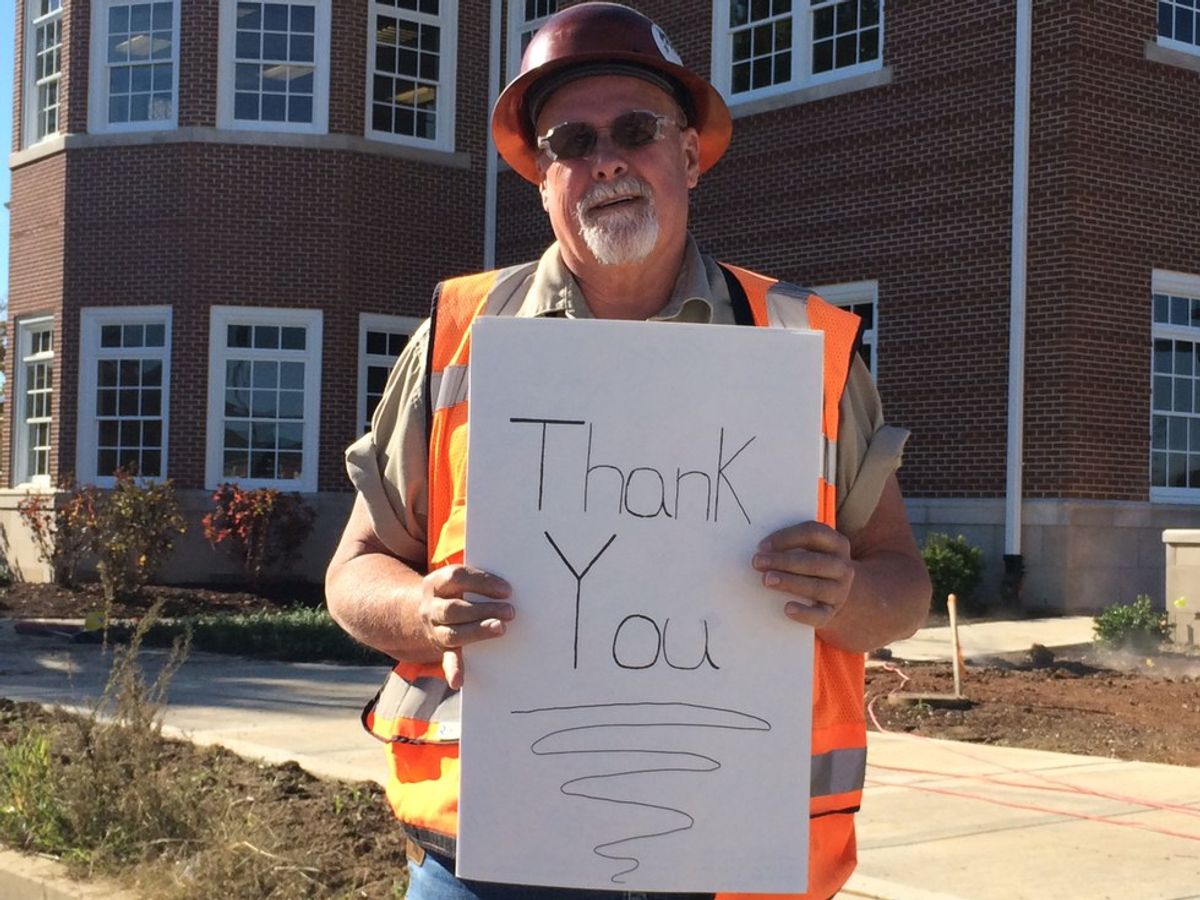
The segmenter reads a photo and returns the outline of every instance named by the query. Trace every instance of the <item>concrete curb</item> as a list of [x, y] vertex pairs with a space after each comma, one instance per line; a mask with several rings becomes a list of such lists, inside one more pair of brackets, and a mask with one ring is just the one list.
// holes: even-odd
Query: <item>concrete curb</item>
[[11, 850], [0, 848], [0, 896], [7, 900], [136, 900], [135, 895], [113, 885], [94, 880], [85, 882], [70, 878], [64, 865], [47, 858], [22, 854]]

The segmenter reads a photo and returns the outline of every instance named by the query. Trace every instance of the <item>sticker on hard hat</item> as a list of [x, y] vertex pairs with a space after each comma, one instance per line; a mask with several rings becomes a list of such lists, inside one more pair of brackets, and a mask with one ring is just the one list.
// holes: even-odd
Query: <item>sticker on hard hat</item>
[[683, 65], [681, 58], [671, 44], [666, 34], [658, 24], [652, 24], [652, 34], [660, 52], [667, 61], [679, 66]]

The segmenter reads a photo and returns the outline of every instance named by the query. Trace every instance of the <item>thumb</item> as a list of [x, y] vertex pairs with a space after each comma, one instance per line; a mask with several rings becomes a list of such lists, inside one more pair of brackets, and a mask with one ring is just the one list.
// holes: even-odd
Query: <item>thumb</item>
[[444, 652], [442, 662], [444, 675], [451, 689], [457, 690], [462, 687], [464, 672], [464, 666], [461, 649], [455, 648]]

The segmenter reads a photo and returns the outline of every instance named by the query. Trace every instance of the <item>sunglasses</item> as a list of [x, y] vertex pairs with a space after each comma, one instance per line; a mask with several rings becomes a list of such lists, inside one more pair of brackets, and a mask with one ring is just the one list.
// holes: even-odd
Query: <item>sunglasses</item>
[[607, 131], [616, 145], [627, 150], [637, 150], [663, 138], [668, 125], [683, 127], [670, 117], [645, 110], [633, 110], [617, 116], [607, 128], [580, 122], [566, 122], [553, 127], [537, 139], [537, 146], [551, 161], [587, 159], [594, 151], [601, 131]]

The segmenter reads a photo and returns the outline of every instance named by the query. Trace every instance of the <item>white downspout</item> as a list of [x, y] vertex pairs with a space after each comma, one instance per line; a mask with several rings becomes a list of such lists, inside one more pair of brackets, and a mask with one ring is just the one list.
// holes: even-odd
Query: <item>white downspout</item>
[[1005, 537], [1005, 556], [1017, 557], [1021, 554], [1023, 433], [1025, 358], [1025, 323], [1028, 215], [1031, 54], [1031, 0], [1017, 0], [1014, 102], [1010, 314], [1006, 480]]
[[490, 7], [490, 32], [488, 62], [489, 69], [486, 137], [485, 150], [486, 159], [485, 168], [484, 254], [483, 269], [487, 271], [496, 267], [497, 198], [498, 160], [490, 125], [490, 115], [499, 94], [499, 82], [504, 60], [500, 60], [501, 0], [492, 0]]

